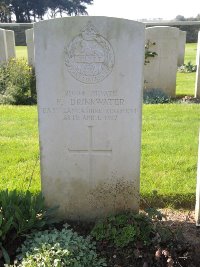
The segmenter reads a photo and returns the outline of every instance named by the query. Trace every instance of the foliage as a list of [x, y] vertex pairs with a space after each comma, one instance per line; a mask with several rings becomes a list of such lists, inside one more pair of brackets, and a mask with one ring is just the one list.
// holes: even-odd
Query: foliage
[[34, 70], [30, 67], [28, 65], [26, 60], [22, 59], [12, 59], [5, 63], [0, 66], [0, 104], [31, 104], [36, 103], [36, 88]]
[[188, 17], [186, 18], [182, 15], [178, 15], [175, 17], [175, 21], [199, 21], [200, 19], [200, 14], [196, 14], [198, 15], [195, 17]]
[[4, 22], [10, 23], [11, 21], [11, 15], [10, 10], [8, 5], [7, 5], [5, 0], [3, 1], [1, 0], [0, 3], [0, 21], [1, 23]]
[[[164, 217], [165, 217], [160, 211], [152, 207], [149, 207], [145, 209], [145, 211], [148, 215], [149, 218], [153, 220], [160, 220], [160, 222], [163, 218]], [[157, 194], [157, 192], [155, 193], [154, 191], [154, 194]]]
[[45, 225], [49, 225], [55, 222], [52, 216], [55, 209], [45, 209], [44, 199], [41, 194], [33, 195], [28, 191], [24, 193], [20, 193], [15, 190], [11, 191], [6, 190], [0, 192], [0, 245], [5, 258], [6, 262], [9, 262], [9, 258], [5, 248], [17, 238], [28, 232], [29, 230], [36, 229], [42, 229]]
[[144, 244], [150, 244], [153, 236], [154, 232], [153, 224], [149, 217], [142, 213], [138, 214], [131, 213], [127, 213], [109, 217], [105, 220], [100, 220], [94, 227], [91, 234], [97, 240], [101, 240], [109, 242], [113, 244], [118, 247], [123, 247], [127, 246], [131, 242], [141, 241]]
[[146, 89], [148, 90], [144, 90], [143, 97], [143, 102], [146, 104], [160, 104], [167, 103], [171, 102], [171, 99], [166, 93], [159, 89]]
[[60, 231], [56, 229], [42, 231], [34, 233], [28, 236], [21, 248], [21, 253], [18, 258], [23, 260], [19, 261], [17, 266], [24, 267], [59, 267], [63, 266], [76, 267], [100, 267], [107, 266], [104, 259], [98, 259], [97, 255], [95, 251], [95, 243], [88, 238], [84, 238], [71, 230], [67, 228], [67, 225]]
[[70, 15], [87, 14], [86, 8], [85, 4], [92, 4], [93, 0], [37, 0], [0, 0], [0, 22], [11, 22], [11, 18], [14, 14], [17, 23], [25, 23], [43, 19], [45, 14], [51, 15], [51, 17], [55, 17], [58, 13], [61, 17], [63, 13]]
[[[146, 213], [132, 214], [134, 213], [128, 213], [111, 216], [97, 222], [92, 231], [91, 234], [98, 242], [102, 243], [108, 247], [114, 247], [116, 252], [123, 248], [126, 252], [130, 247], [133, 254], [137, 257], [137, 251], [142, 254], [142, 250], [145, 255], [145, 251], [149, 250], [161, 248], [165, 248], [167, 251], [174, 247], [177, 242], [183, 240], [182, 229], [172, 230], [170, 226], [165, 226], [162, 222], [162, 218], [165, 217], [162, 213], [154, 208], [149, 207], [146, 211]], [[164, 266], [162, 265], [155, 265], [158, 266]]]
[[156, 56], [158, 54], [155, 52], [150, 50], [150, 48], [156, 44], [155, 42], [150, 42], [152, 41], [148, 40], [145, 46], [145, 66], [148, 62], [149, 63], [151, 62], [147, 59], [150, 58], [152, 58]]
[[178, 72], [187, 73], [196, 72], [197, 66], [192, 64], [190, 60], [187, 64], [184, 64], [178, 68]]

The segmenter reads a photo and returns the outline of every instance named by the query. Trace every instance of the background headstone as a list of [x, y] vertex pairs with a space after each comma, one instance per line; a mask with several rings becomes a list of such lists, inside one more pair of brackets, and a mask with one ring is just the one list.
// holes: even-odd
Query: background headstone
[[196, 58], [196, 65], [200, 64], [199, 63], [199, 51], [200, 53], [199, 49], [200, 50], [198, 46], [199, 46], [200, 40], [200, 31], [198, 31], [197, 45]]
[[14, 31], [8, 30], [5, 31], [6, 35], [7, 49], [8, 60], [12, 58], [15, 58], [16, 57], [15, 46], [15, 38]]
[[195, 87], [195, 92], [194, 94], [196, 98], [200, 98], [200, 33], [199, 31], [198, 36], [197, 52], [196, 62], [197, 66], [196, 76]]
[[48, 206], [60, 205], [59, 216], [63, 218], [86, 220], [93, 220], [97, 218], [127, 210], [138, 211], [139, 207], [141, 119], [142, 92], [143, 88], [144, 42], [145, 29], [142, 23], [122, 19], [102, 17], [88, 17], [87, 16], [58, 19], [34, 23], [35, 58], [39, 117], [42, 189]]
[[200, 226], [200, 131], [199, 133], [199, 145], [198, 156], [197, 173], [197, 179], [196, 194], [196, 198], [195, 215], [196, 225], [199, 226]]
[[144, 70], [145, 90], [152, 89], [159, 89], [166, 93], [168, 96], [175, 97], [176, 93], [176, 84], [177, 62], [178, 57], [179, 35], [179, 29], [171, 27], [164, 26], [160, 27], [152, 27], [146, 28], [146, 43], [150, 44], [149, 50], [157, 53], [156, 57], [149, 58], [147, 59], [151, 62], [146, 64]]
[[4, 62], [7, 62], [8, 57], [7, 53], [7, 49], [6, 36], [5, 30], [1, 29], [0, 30], [0, 64]]
[[178, 56], [178, 66], [180, 66], [184, 64], [185, 51], [186, 39], [186, 31], [181, 31], [180, 29], [179, 34], [179, 41]]
[[33, 29], [29, 29], [25, 31], [26, 37], [27, 52], [28, 54], [28, 63], [30, 66], [34, 66], [35, 65], [34, 58], [34, 36]]

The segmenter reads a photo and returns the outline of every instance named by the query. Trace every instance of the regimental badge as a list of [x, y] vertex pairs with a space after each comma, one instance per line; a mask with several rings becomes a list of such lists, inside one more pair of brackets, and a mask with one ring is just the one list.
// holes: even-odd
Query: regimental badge
[[68, 45], [65, 49], [65, 63], [70, 74], [77, 80], [84, 83], [91, 84], [100, 82], [106, 78], [112, 71], [114, 64], [114, 53], [111, 45], [104, 37], [100, 35], [91, 22], [87, 22], [89, 23], [82, 29], [81, 33], [74, 38]]

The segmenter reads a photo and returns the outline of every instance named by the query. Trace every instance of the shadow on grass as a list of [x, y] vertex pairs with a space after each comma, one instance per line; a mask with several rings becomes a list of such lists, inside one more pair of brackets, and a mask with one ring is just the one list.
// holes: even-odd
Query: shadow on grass
[[195, 206], [196, 197], [194, 193], [182, 194], [161, 195], [155, 193], [153, 194], [145, 195], [141, 195], [140, 204], [140, 208], [143, 209], [149, 206], [156, 208], [165, 208], [184, 209], [190, 209], [194, 210]]

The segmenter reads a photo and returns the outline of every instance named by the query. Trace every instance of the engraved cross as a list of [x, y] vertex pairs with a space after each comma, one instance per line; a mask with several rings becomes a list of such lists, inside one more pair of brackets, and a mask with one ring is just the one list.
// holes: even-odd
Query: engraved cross
[[70, 153], [77, 154], [85, 154], [89, 156], [89, 180], [92, 185], [94, 181], [93, 178], [93, 155], [111, 155], [112, 153], [112, 149], [95, 149], [93, 143], [93, 126], [88, 126], [89, 135], [88, 136], [88, 148], [84, 149], [72, 149], [68, 148], [68, 150]]

